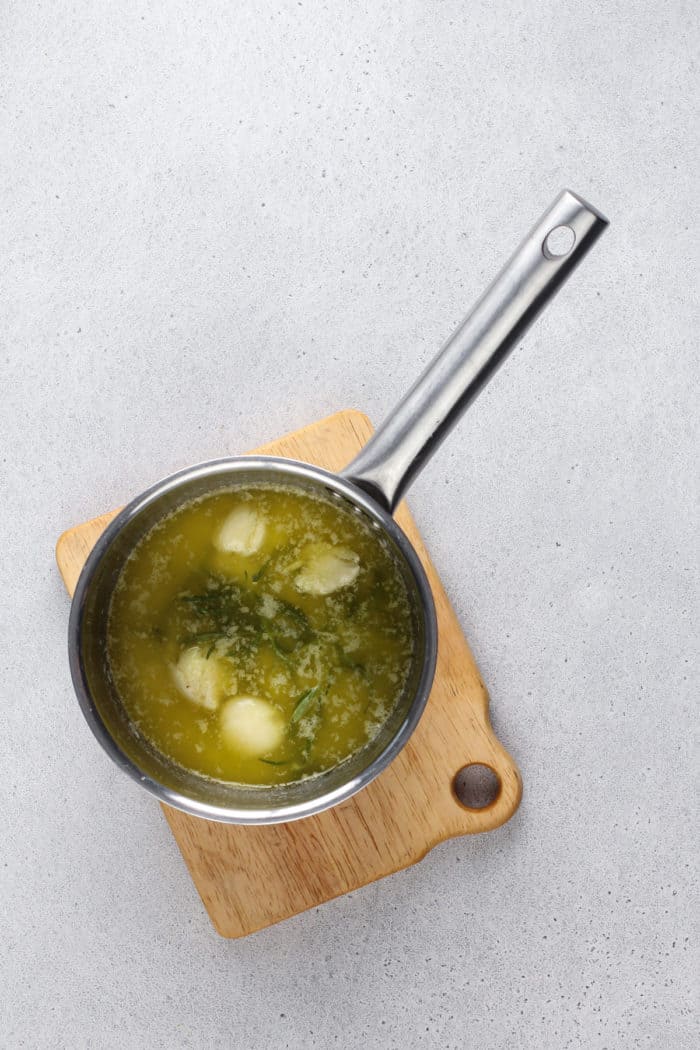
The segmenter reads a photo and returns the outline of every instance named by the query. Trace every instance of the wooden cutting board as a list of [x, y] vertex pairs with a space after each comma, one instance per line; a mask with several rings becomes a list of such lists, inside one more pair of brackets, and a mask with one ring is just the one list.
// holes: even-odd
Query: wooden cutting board
[[[401, 504], [396, 517], [422, 559], [435, 597], [439, 632], [439, 650], [435, 682], [424, 715], [407, 745], [386, 771], [352, 799], [322, 814], [291, 823], [257, 827], [223, 825], [190, 816], [166, 806], [162, 808], [215, 929], [224, 937], [241, 937], [413, 864], [439, 842], [451, 837], [491, 830], [511, 818], [519, 804], [523, 787], [517, 767], [495, 736], [489, 720], [488, 697], [465, 638], [408, 510]], [[366, 415], [347, 409], [262, 447], [258, 452], [305, 460], [336, 472], [348, 463], [373, 432]], [[58, 565], [68, 591], [72, 594], [85, 559], [116, 510], [71, 529], [59, 538], [56, 551]]]

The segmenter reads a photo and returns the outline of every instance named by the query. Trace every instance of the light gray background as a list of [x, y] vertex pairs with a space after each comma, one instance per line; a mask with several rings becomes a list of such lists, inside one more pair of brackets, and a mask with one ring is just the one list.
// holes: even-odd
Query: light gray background
[[[0, 1041], [3, 1047], [226, 1048], [669, 1048], [698, 1046], [694, 848], [697, 679], [692, 682], [696, 582], [697, 211], [692, 51], [698, 40], [691, 3], [459, 2], [359, 3], [6, 3], [2, 13], [3, 264], [1, 608], [2, 898]], [[63, 529], [120, 503], [157, 478], [193, 461], [239, 452], [345, 406], [359, 406], [377, 422], [432, 354], [562, 185], [581, 191], [612, 217], [611, 229], [415, 486], [410, 501], [491, 692], [495, 727], [522, 767], [526, 795], [517, 817], [492, 835], [444, 844], [413, 869], [238, 943], [215, 936], [156, 805], [111, 766], [85, 727], [71, 691], [64, 650], [68, 603], [54, 565], [53, 542]]]

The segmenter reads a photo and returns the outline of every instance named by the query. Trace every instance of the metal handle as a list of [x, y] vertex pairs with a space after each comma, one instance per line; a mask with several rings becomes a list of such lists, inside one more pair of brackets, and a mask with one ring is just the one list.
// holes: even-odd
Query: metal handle
[[608, 219], [572, 191], [564, 190], [540, 219], [476, 305], [452, 335], [423, 374], [360, 453], [344, 470], [341, 475], [371, 494], [382, 505], [392, 512], [403, 494], [472, 401], [485, 386], [516, 343], [608, 225]]

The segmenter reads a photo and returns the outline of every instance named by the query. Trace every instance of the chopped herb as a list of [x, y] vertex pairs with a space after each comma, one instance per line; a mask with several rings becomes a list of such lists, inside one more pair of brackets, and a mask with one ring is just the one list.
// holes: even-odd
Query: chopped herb
[[302, 719], [306, 713], [310, 710], [317, 699], [320, 691], [320, 686], [317, 685], [306, 690], [296, 699], [296, 703], [290, 719], [290, 724], [294, 725]]
[[289, 765], [288, 761], [284, 760], [279, 761], [261, 757], [259, 761], [268, 765], [275, 766], [280, 766]]
[[358, 661], [354, 661], [339, 644], [336, 648], [339, 663], [341, 667], [357, 672], [364, 677], [367, 670], [365, 664]]
[[[264, 596], [246, 587], [239, 582], [225, 581], [212, 577], [202, 592], [181, 594], [179, 601], [191, 611], [195, 629], [190, 637], [202, 639], [207, 635], [219, 637], [235, 633], [236, 640], [245, 647], [254, 649], [262, 643], [268, 634], [268, 621], [262, 614]], [[290, 603], [279, 600], [281, 610], [275, 618], [276, 645], [289, 653], [299, 646], [312, 640], [315, 635], [304, 612]]]
[[181, 595], [180, 601], [188, 607], [200, 629], [193, 634], [200, 637], [213, 634], [224, 635], [233, 627], [245, 634], [259, 634], [261, 622], [256, 606], [256, 602], [252, 594], [239, 584], [212, 579], [205, 590], [198, 593]]
[[290, 651], [302, 645], [312, 641], [316, 638], [316, 633], [310, 624], [308, 618], [303, 611], [292, 604], [282, 599], [276, 598], [280, 608], [275, 617], [275, 630], [278, 644]]
[[272, 557], [270, 557], [261, 566], [252, 577], [252, 582], [256, 583], [264, 576], [268, 569], [272, 560]]
[[267, 634], [272, 648], [276, 655], [285, 662], [288, 663], [289, 661], [290, 652], [286, 651], [280, 644], [278, 639], [275, 636]]
[[205, 631], [187, 635], [183, 640], [183, 644], [192, 644], [200, 642], [206, 642], [219, 639], [223, 634], [219, 631]]
[[282, 599], [277, 599], [283, 608], [293, 620], [294, 620], [301, 626], [310, 630], [310, 624], [307, 615], [300, 609], [292, 603]]

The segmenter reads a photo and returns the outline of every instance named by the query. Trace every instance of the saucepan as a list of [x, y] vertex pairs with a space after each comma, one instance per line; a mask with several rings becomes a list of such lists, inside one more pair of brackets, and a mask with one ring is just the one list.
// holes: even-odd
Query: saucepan
[[[568, 189], [562, 192], [529, 233], [498, 276], [398, 406], [352, 462], [337, 475], [310, 464], [272, 457], [248, 456], [221, 459], [189, 467], [157, 483], [129, 503], [107, 527], [87, 559], [75, 591], [69, 622], [69, 657], [73, 682], [82, 711], [99, 743], [120, 768], [162, 802], [199, 817], [228, 823], [261, 824], [288, 821], [316, 814], [345, 800], [371, 782], [397, 755], [417, 725], [428, 699], [435, 670], [438, 640], [434, 602], [422, 563], [391, 514], [407, 488], [531, 323], [608, 225], [604, 215]], [[293, 486], [336, 500], [363, 517], [393, 549], [410, 597], [413, 627], [413, 663], [404, 691], [390, 717], [373, 741], [339, 766], [307, 779], [273, 787], [220, 782], [182, 768], [151, 747], [129, 720], [112, 681], [106, 657], [106, 635], [110, 598], [125, 561], [148, 529], [178, 506], [204, 495], [262, 481]]]

